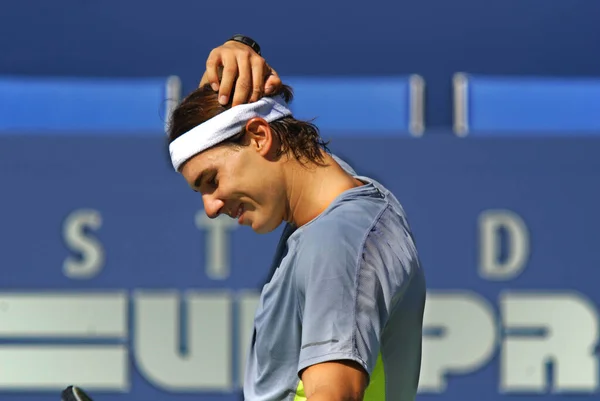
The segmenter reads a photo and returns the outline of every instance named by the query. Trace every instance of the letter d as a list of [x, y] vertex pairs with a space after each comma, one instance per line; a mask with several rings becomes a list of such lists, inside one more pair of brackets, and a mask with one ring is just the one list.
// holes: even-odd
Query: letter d
[[[507, 210], [489, 210], [482, 213], [479, 218], [480, 259], [479, 264], [479, 273], [482, 278], [494, 281], [502, 281], [514, 278], [524, 270], [529, 254], [529, 234], [526, 225], [519, 215]], [[500, 260], [502, 238], [500, 229], [506, 232], [506, 257]]]

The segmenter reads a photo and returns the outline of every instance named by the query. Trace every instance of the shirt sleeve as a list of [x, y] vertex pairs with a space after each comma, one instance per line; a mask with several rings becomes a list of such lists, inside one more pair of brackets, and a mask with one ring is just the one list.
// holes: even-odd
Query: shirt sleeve
[[301, 348], [298, 368], [298, 372], [313, 364], [337, 360], [351, 360], [360, 364], [370, 376], [374, 368], [380, 349], [381, 334], [387, 318], [388, 310], [380, 277], [377, 273], [377, 263], [365, 259], [363, 246], [365, 238], [355, 238], [357, 233], [334, 226], [333, 228], [311, 233], [304, 238], [298, 252], [296, 270], [299, 312], [302, 320]]

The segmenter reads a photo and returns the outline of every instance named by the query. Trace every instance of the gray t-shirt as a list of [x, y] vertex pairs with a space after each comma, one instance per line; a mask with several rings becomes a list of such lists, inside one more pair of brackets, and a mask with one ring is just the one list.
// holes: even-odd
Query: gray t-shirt
[[[244, 397], [246, 401], [306, 400], [299, 372], [310, 365], [333, 360], [354, 360], [371, 375], [364, 401], [414, 401], [417, 389], [420, 369], [423, 313], [425, 301], [425, 281], [409, 226], [402, 207], [395, 197], [380, 184], [370, 178], [354, 175], [368, 184], [344, 192], [317, 218], [297, 229], [288, 225], [284, 230], [274, 258], [274, 275], [263, 288], [255, 318], [254, 333], [247, 362], [244, 386]], [[341, 162], [342, 166], [352, 173], [348, 166]]]

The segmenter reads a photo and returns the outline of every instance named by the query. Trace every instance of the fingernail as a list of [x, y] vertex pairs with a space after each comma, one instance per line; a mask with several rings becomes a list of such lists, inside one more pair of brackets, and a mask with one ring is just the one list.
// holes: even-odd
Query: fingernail
[[226, 105], [227, 103], [227, 96], [223, 95], [221, 97], [220, 95], [219, 101], [222, 105]]
[[217, 83], [213, 83], [211, 86], [213, 90], [214, 91], [218, 91], [219, 89], [219, 87]]

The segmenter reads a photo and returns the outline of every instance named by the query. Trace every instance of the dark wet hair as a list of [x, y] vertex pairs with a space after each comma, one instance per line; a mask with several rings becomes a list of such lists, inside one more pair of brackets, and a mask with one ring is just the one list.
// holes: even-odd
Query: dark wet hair
[[[310, 122], [297, 120], [292, 115], [269, 123], [271, 130], [278, 140], [280, 147], [276, 151], [275, 156], [278, 157], [289, 152], [301, 163], [313, 163], [319, 165], [325, 165], [323, 151], [329, 152], [327, 147], [328, 143], [323, 140], [317, 127]], [[191, 92], [174, 110], [169, 121], [168, 140], [169, 144], [188, 131], [221, 113], [231, 108], [232, 94], [227, 105], [221, 105], [218, 101], [218, 94], [208, 84]], [[245, 132], [243, 131], [216, 146], [243, 146], [242, 142]], [[282, 95], [288, 104], [293, 100], [293, 92], [291, 87], [284, 85], [278, 95]]]

